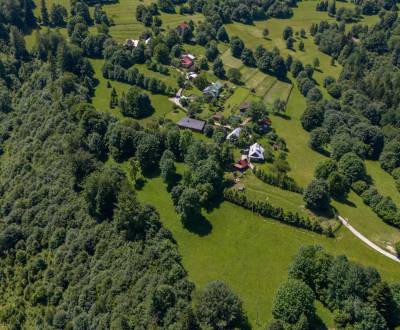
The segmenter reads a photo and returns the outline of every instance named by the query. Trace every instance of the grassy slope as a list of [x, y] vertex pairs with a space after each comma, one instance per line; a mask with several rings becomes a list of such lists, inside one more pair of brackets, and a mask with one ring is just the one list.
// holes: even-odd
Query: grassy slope
[[[170, 198], [160, 178], [149, 179], [144, 187], [138, 194], [140, 200], [157, 206], [165, 226], [172, 231], [174, 237], [178, 243], [184, 266], [188, 270], [190, 278], [198, 288], [202, 288], [208, 281], [219, 279], [228, 283], [240, 296], [243, 300], [251, 322], [255, 329], [259, 329], [271, 316], [272, 299], [278, 287], [287, 276], [287, 268], [293, 256], [302, 245], [311, 244], [320, 244], [333, 254], [346, 254], [350, 259], [369, 266], [374, 265], [387, 281], [400, 281], [400, 267], [388, 259], [381, 256], [367, 247], [350, 233], [342, 228], [339, 232], [338, 238], [332, 239], [284, 225], [273, 221], [268, 221], [232, 204], [225, 202], [208, 214], [204, 214], [209, 223], [201, 227], [208, 233], [199, 234], [183, 228], [181, 223], [173, 208]], [[332, 326], [329, 313], [319, 307], [318, 313], [328, 327]]]

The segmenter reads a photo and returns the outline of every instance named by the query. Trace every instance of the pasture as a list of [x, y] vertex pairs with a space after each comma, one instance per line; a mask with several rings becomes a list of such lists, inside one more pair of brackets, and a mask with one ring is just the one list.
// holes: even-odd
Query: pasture
[[[287, 269], [294, 255], [302, 245], [317, 244], [324, 246], [329, 252], [336, 255], [345, 254], [352, 260], [361, 264], [376, 267], [381, 273], [384, 279], [391, 281], [399, 281], [400, 277], [398, 265], [369, 248], [342, 227], [338, 233], [338, 237], [333, 239], [282, 224], [272, 220], [267, 220], [226, 201], [208, 213], [204, 213], [205, 221], [196, 225], [190, 230], [184, 228], [174, 209], [170, 196], [160, 178], [147, 179], [143, 189], [138, 191], [138, 196], [141, 201], [155, 205], [160, 213], [162, 222], [172, 233], [173, 237], [177, 240], [183, 263], [189, 274], [189, 278], [196, 284], [197, 289], [204, 287], [207, 282], [218, 279], [226, 282], [242, 299], [250, 321], [254, 329], [262, 329], [271, 317], [272, 300], [278, 287], [287, 276]], [[318, 304], [317, 313], [327, 328], [333, 327], [331, 313]], [[271, 196], [277, 196], [273, 189], [265, 192]]]

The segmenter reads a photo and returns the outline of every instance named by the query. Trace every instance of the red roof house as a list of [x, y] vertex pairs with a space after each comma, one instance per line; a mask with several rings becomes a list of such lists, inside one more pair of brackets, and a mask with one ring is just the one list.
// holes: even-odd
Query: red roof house
[[181, 33], [183, 32], [190, 27], [188, 24], [189, 23], [184, 22], [180, 23], [177, 27], [176, 30]]
[[239, 160], [235, 165], [234, 163], [234, 167], [237, 171], [238, 170], [242, 172], [249, 168], [249, 163], [247, 159], [243, 159]]
[[186, 55], [183, 55], [181, 59], [181, 65], [186, 68], [190, 68], [194, 63], [193, 59]]

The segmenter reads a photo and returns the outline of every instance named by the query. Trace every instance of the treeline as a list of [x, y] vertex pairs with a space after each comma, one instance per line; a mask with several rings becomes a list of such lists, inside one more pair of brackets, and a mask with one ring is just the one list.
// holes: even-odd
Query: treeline
[[345, 256], [333, 256], [329, 254], [320, 246], [307, 246], [300, 249], [289, 268], [289, 278], [278, 290], [275, 297], [272, 310], [275, 320], [270, 323], [267, 329], [286, 329], [292, 327], [296, 329], [313, 329], [317, 321], [314, 304], [316, 299], [333, 312], [335, 327], [339, 329], [362, 329], [385, 330], [395, 328], [400, 322], [400, 283], [389, 284], [382, 280], [376, 269], [362, 266], [347, 260]]
[[286, 224], [305, 229], [318, 233], [330, 236], [332, 235], [332, 228], [329, 226], [324, 226], [318, 218], [311, 220], [310, 218], [301, 216], [297, 213], [288, 212], [279, 207], [275, 207], [266, 201], [257, 201], [249, 200], [246, 195], [233, 189], [224, 189], [224, 198], [228, 201], [245, 208], [264, 217], [272, 218]]
[[[397, 12], [393, 10], [382, 10], [379, 23], [372, 27], [356, 24], [346, 33], [344, 24], [321, 22], [311, 26], [310, 32], [320, 50], [332, 56], [332, 61], [338, 60], [344, 67], [338, 80], [328, 76], [324, 81], [324, 86], [333, 98], [324, 100], [320, 92], [309, 95], [313, 83], [310, 79], [302, 81], [298, 77], [306, 74], [298, 73], [297, 80], [299, 89], [307, 98], [307, 107], [301, 118], [302, 127], [310, 132], [310, 147], [321, 152], [328, 150], [332, 159], [340, 163], [344, 157], [348, 167], [360, 171], [364, 159], [379, 160], [381, 166], [397, 180], [397, 168], [400, 167], [399, 148], [400, 127], [397, 118], [399, 93], [396, 77], [399, 75], [397, 57], [398, 51], [396, 32], [398, 25]], [[363, 180], [367, 188], [363, 200], [386, 222], [398, 227], [397, 207], [390, 197], [381, 196], [373, 186], [369, 187], [368, 179], [365, 173], [355, 180], [347, 175], [347, 183], [339, 184], [342, 179], [335, 174], [338, 185], [343, 187], [342, 191], [346, 194], [348, 187], [358, 180]], [[321, 188], [324, 183], [318, 182]], [[296, 77], [296, 72], [291, 71]]]
[[170, 13], [176, 12], [176, 7], [179, 6], [179, 13], [184, 14], [203, 13], [205, 17], [209, 17], [210, 22], [217, 20], [223, 24], [235, 21], [247, 24], [251, 24], [255, 20], [265, 19], [269, 17], [286, 18], [292, 16], [293, 12], [291, 8], [296, 5], [296, 1], [283, 1], [277, 0], [273, 1], [257, 0], [252, 0], [245, 3], [234, 0], [212, 1], [213, 2], [188, 0], [189, 1], [165, 0], [158, 0], [158, 5], [162, 11]]
[[303, 193], [303, 189], [294, 181], [294, 179], [286, 175], [280, 177], [266, 172], [261, 169], [256, 168], [254, 172], [255, 176], [264, 182], [268, 184], [276, 186], [282, 189], [298, 193]]

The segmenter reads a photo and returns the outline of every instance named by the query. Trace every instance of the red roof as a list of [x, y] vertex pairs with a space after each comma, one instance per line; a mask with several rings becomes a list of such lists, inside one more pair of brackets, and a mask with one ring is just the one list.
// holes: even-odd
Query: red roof
[[189, 66], [193, 65], [193, 63], [192, 59], [188, 58], [190, 57], [185, 56], [183, 58], [182, 56], [181, 63], [181, 64], [187, 67], [191, 67]]
[[177, 28], [181, 30], [185, 30], [185, 29], [189, 28], [189, 25], [185, 22], [180, 23], [177, 27]]
[[235, 168], [242, 170], [247, 169], [249, 167], [249, 163], [247, 159], [242, 159], [240, 160], [235, 164], [234, 165]]

